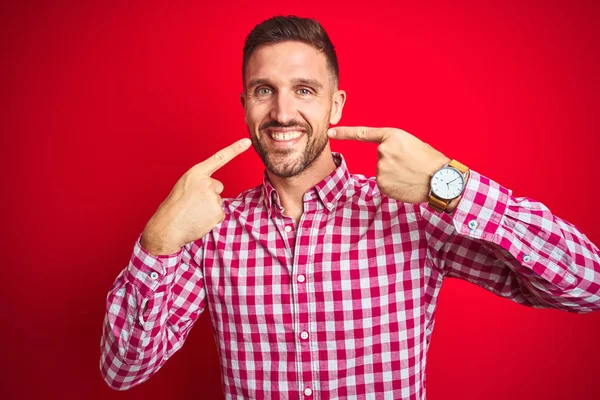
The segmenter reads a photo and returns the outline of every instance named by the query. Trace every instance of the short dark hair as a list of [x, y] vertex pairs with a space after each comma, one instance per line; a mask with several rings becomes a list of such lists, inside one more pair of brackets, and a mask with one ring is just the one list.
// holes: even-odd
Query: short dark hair
[[313, 19], [296, 17], [292, 15], [287, 16], [276, 16], [266, 20], [255, 26], [246, 38], [243, 53], [242, 77], [245, 85], [245, 71], [248, 61], [255, 50], [262, 46], [272, 44], [288, 41], [295, 41], [307, 44], [319, 50], [325, 55], [328, 67], [334, 78], [335, 85], [339, 84], [339, 69], [337, 57], [334, 47], [329, 37], [324, 29], [319, 22]]

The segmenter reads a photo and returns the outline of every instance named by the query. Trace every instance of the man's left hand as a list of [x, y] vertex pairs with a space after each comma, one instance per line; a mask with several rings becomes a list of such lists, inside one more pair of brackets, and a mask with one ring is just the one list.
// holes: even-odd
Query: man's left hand
[[328, 130], [328, 137], [340, 140], [355, 140], [379, 143], [377, 150], [379, 155], [376, 180], [378, 186], [381, 192], [389, 197], [408, 203], [419, 203], [428, 202], [431, 175], [451, 160], [440, 152], [409, 133], [395, 128], [341, 127], [335, 127]]

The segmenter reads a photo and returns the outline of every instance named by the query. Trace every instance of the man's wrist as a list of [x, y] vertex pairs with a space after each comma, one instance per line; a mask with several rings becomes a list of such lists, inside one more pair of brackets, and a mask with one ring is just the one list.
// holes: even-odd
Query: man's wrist
[[151, 255], [157, 257], [163, 255], [170, 255], [178, 252], [181, 248], [181, 246], [176, 246], [165, 243], [158, 241], [151, 240], [148, 235], [143, 233], [141, 239], [140, 244], [143, 249]]
[[452, 200], [447, 206], [445, 211], [450, 214], [454, 212], [458, 205], [462, 196], [462, 195]]

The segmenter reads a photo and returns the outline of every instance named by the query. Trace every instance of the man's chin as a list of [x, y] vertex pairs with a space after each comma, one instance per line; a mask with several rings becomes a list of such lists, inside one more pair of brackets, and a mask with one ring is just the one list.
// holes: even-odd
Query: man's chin
[[280, 162], [274, 163], [270, 162], [266, 164], [267, 170], [272, 174], [278, 177], [283, 178], [290, 178], [299, 175], [304, 169], [303, 167], [295, 163], [278, 163]]

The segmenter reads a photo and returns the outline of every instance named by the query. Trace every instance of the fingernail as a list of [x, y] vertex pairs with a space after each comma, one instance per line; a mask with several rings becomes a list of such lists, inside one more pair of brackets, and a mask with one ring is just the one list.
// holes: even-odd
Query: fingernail
[[336, 132], [335, 129], [331, 129], [328, 131], [328, 135], [331, 137], [335, 137], [336, 136]]
[[241, 144], [242, 146], [247, 147], [251, 145], [251, 140], [247, 138], [243, 138], [245, 139], [242, 139]]

